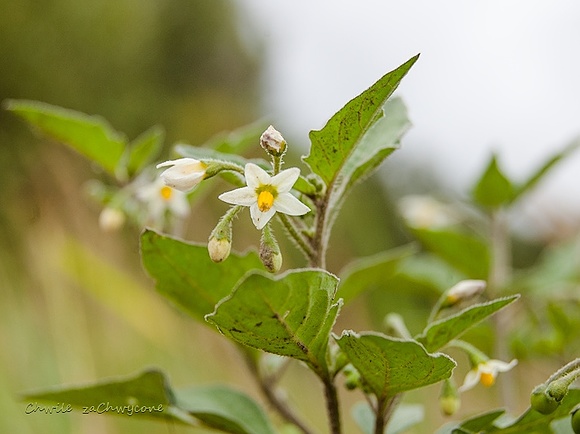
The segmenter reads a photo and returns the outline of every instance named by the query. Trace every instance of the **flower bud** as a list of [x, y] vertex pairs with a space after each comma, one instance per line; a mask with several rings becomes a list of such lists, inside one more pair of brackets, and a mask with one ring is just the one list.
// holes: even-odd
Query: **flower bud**
[[123, 211], [117, 208], [107, 206], [100, 213], [98, 222], [100, 227], [103, 231], [108, 233], [117, 231], [124, 225], [125, 221], [125, 215]]
[[266, 225], [262, 231], [259, 253], [260, 258], [263, 264], [268, 271], [275, 273], [279, 271], [282, 265], [282, 260], [283, 260], [279, 246], [271, 230], [269, 225]]
[[208, 249], [209, 255], [212, 261], [217, 263], [221, 262], [226, 259], [229, 255], [231, 250], [231, 243], [227, 238], [218, 239], [212, 236], [208, 243]]
[[541, 384], [534, 389], [531, 396], [530, 400], [531, 408], [532, 408], [542, 414], [547, 415], [553, 413], [557, 409], [561, 402], [559, 401], [548, 393], [547, 388], [545, 384]]
[[442, 307], [451, 307], [461, 302], [466, 301], [475, 297], [482, 293], [486, 287], [486, 282], [483, 280], [464, 280], [459, 282], [448, 290], [444, 301]]
[[275, 157], [280, 157], [286, 152], [287, 144], [285, 140], [281, 134], [274, 127], [270, 125], [263, 133], [260, 138], [260, 144], [263, 149], [269, 154]]
[[447, 416], [451, 416], [459, 410], [461, 403], [457, 389], [451, 380], [448, 379], [443, 382], [443, 385], [439, 399], [439, 403], [442, 413]]
[[572, 410], [571, 415], [571, 422], [572, 428], [575, 434], [580, 434], [580, 405], [578, 405]]
[[213, 262], [221, 262], [229, 256], [231, 250], [232, 230], [232, 220], [231, 222], [232, 215], [228, 211], [220, 220], [210, 235], [208, 243], [208, 252], [210, 257]]
[[361, 380], [360, 373], [350, 364], [343, 369], [343, 371], [345, 378], [345, 387], [349, 390], [354, 390], [361, 387]]

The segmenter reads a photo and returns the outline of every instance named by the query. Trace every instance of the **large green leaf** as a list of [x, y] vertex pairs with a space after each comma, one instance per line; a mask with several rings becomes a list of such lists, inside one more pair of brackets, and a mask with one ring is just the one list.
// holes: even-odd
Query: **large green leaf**
[[458, 337], [470, 328], [496, 312], [519, 298], [519, 294], [507, 297], [500, 298], [484, 303], [476, 304], [469, 307], [456, 314], [429, 324], [422, 334], [415, 338], [425, 346], [429, 352], [437, 351], [452, 340]]
[[115, 175], [115, 171], [123, 154], [126, 145], [125, 138], [111, 127], [107, 121], [98, 116], [91, 116], [75, 111], [35, 101], [19, 100], [9, 100], [6, 104], [7, 109], [17, 114], [46, 135], [69, 146], [99, 165], [112, 175]]
[[[366, 137], [373, 125], [385, 115], [384, 108], [385, 103], [395, 90], [404, 76], [418, 59], [418, 54], [396, 69], [386, 74], [372, 86], [361, 94], [350, 101], [328, 121], [322, 130], [309, 132], [312, 144], [309, 155], [303, 159], [309, 165], [313, 172], [317, 174], [330, 186], [339, 178], [343, 178], [340, 182], [349, 183], [351, 177], [358, 177], [362, 175], [361, 166], [367, 165], [376, 166], [378, 162], [370, 163], [376, 158], [393, 147], [392, 132], [388, 138], [383, 138], [385, 144], [381, 145], [380, 133], [390, 133], [381, 126], [368, 137]], [[399, 111], [395, 116], [403, 117]], [[396, 142], [400, 134], [396, 134]]]
[[466, 274], [468, 278], [485, 279], [488, 277], [490, 266], [490, 254], [488, 245], [481, 239], [473, 235], [450, 230], [418, 228], [412, 228], [411, 230], [427, 249], [436, 254], [458, 270]]
[[303, 269], [289, 272], [279, 276], [273, 276], [257, 272], [246, 277], [236, 288], [233, 293], [219, 303], [214, 312], [206, 317], [208, 321], [216, 325], [223, 334], [242, 344], [279, 355], [292, 357], [307, 363], [319, 374], [327, 373], [327, 349], [330, 333], [341, 304], [333, 302], [338, 282], [335, 276], [323, 270]]
[[500, 169], [497, 161], [497, 157], [493, 155], [486, 169], [480, 178], [476, 183], [472, 191], [472, 196], [475, 202], [483, 207], [495, 208], [508, 203], [512, 200], [514, 193], [514, 187], [512, 183]]
[[209, 257], [206, 246], [191, 244], [159, 234], [147, 229], [141, 236], [141, 251], [143, 264], [148, 272], [156, 281], [156, 288], [158, 292], [196, 319], [203, 321], [205, 315], [212, 312], [217, 302], [231, 292], [236, 284], [248, 271], [258, 268], [263, 268], [257, 255], [253, 252], [242, 255], [232, 253], [224, 263], [215, 264]]
[[176, 406], [192, 415], [206, 426], [226, 432], [236, 434], [274, 434], [273, 427], [261, 407], [253, 400], [245, 394], [224, 386], [196, 386], [185, 389], [175, 390]]
[[413, 340], [402, 340], [371, 332], [359, 335], [351, 331], [345, 331], [337, 341], [338, 345], [353, 365], [358, 371], [366, 384], [377, 397], [382, 400], [393, 397], [399, 393], [423, 387], [440, 381], [450, 377], [456, 364], [449, 356], [442, 354], [429, 354], [422, 345]]
[[358, 259], [350, 263], [340, 274], [341, 280], [338, 292], [338, 297], [342, 298], [345, 304], [352, 300], [366, 289], [375, 286], [386, 286], [397, 271], [401, 261], [409, 256], [417, 250], [414, 246], [406, 246], [381, 253], [369, 257]]
[[44, 401], [62, 403], [80, 409], [82, 413], [87, 414], [93, 413], [132, 416], [130, 417], [174, 418], [179, 412], [171, 411], [174, 404], [174, 399], [166, 378], [159, 370], [148, 370], [136, 376], [125, 377], [105, 380], [95, 383], [83, 386], [65, 387], [61, 386], [36, 392], [26, 393], [22, 398], [29, 402], [28, 407], [37, 401]]

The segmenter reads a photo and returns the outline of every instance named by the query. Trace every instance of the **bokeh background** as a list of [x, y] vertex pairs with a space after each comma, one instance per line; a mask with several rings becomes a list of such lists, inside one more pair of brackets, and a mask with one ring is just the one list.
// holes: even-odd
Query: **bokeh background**
[[[0, 0], [0, 99], [17, 98], [38, 100], [105, 117], [115, 128], [133, 138], [156, 123], [166, 128], [166, 157], [176, 140], [199, 145], [215, 134], [264, 118], [272, 122], [290, 142], [294, 162], [307, 150], [309, 130], [319, 129], [336, 110], [387, 72], [421, 51], [421, 58], [397, 91], [407, 103], [414, 127], [379, 173], [352, 194], [334, 232], [330, 268], [337, 273], [351, 258], [368, 255], [412, 241], [396, 211], [395, 200], [408, 193], [427, 193], [458, 200], [464, 198], [493, 151], [497, 151], [507, 172], [521, 179], [580, 133], [580, 61], [575, 54], [580, 37], [580, 6], [574, 1], [489, 1], [484, 3], [411, 1], [407, 2], [302, 0], [292, 2], [171, 0], [99, 0], [91, 2], [64, 0]], [[19, 393], [58, 384], [80, 384], [156, 366], [166, 370], [174, 386], [222, 382], [255, 392], [242, 363], [231, 363], [237, 355], [228, 342], [180, 314], [156, 295], [140, 264], [137, 245], [140, 228], [129, 225], [116, 234], [102, 234], [97, 224], [100, 206], [87, 197], [85, 182], [100, 175], [81, 157], [58, 144], [34, 135], [26, 125], [4, 110], [0, 110], [0, 385], [0, 432], [43, 433], [169, 433], [188, 432], [180, 427], [111, 416], [25, 414]], [[523, 267], [534, 264], [548, 246], [577, 236], [580, 225], [580, 155], [565, 161], [519, 208], [513, 220]], [[313, 382], [306, 370], [295, 366], [285, 382], [295, 403], [323, 432], [326, 420], [318, 398], [302, 393]], [[389, 309], [376, 293], [345, 311], [338, 326], [360, 330], [374, 326]], [[184, 237], [204, 242], [224, 207], [195, 209]], [[569, 353], [560, 351], [558, 360], [527, 366], [531, 383], [542, 381]], [[430, 300], [417, 293], [401, 304], [411, 318], [426, 315]], [[238, 223], [235, 245], [240, 250], [259, 241], [251, 226]], [[416, 432], [430, 432], [444, 422], [433, 404], [428, 410], [429, 421]], [[349, 404], [361, 396], [345, 395], [346, 432], [356, 432], [347, 415]], [[288, 246], [287, 267], [301, 263]], [[512, 408], [520, 411], [527, 403], [517, 401]], [[499, 403], [492, 390], [484, 398]], [[438, 393], [432, 389], [427, 395], [433, 403]], [[366, 210], [362, 226], [360, 209]]]

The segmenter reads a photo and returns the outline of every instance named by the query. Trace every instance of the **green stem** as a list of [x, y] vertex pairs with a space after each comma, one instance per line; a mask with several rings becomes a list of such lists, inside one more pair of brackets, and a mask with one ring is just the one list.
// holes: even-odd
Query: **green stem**
[[[488, 280], [488, 293], [491, 297], [495, 297], [508, 282], [511, 274], [511, 246], [509, 237], [507, 221], [502, 210], [498, 209], [491, 213], [491, 248], [492, 262]], [[506, 360], [510, 358], [506, 333], [512, 313], [501, 309], [492, 319], [495, 331], [495, 344], [494, 352], [496, 357], [501, 360]], [[514, 395], [515, 388], [513, 382], [512, 375], [505, 375], [499, 389], [503, 404], [506, 405], [511, 402], [516, 402]]]
[[578, 358], [567, 364], [550, 376], [546, 382], [548, 384], [556, 380], [561, 377], [567, 376], [569, 374], [574, 371], [578, 371], [580, 374], [580, 358]]
[[311, 262], [313, 257], [316, 255], [313, 249], [303, 234], [300, 233], [293, 223], [286, 214], [280, 213], [276, 214], [289, 234], [295, 242], [307, 259]]
[[329, 235], [326, 227], [328, 204], [326, 196], [323, 198], [315, 202], [317, 210], [315, 234], [311, 244], [315, 254], [311, 257], [310, 264], [311, 266], [326, 269], [326, 251], [328, 244]]
[[262, 393], [266, 399], [279, 415], [287, 422], [297, 427], [302, 434], [312, 434], [314, 433], [298, 416], [288, 404], [276, 388], [277, 376], [267, 377], [263, 376], [259, 367], [258, 360], [246, 349], [241, 347], [244, 358], [249, 369], [256, 381]]

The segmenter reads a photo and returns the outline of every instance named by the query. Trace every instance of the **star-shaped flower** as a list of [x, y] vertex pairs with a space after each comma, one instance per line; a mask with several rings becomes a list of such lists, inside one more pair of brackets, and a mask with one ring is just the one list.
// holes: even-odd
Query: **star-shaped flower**
[[508, 363], [499, 360], [489, 359], [480, 363], [467, 373], [463, 385], [458, 389], [461, 393], [476, 386], [480, 381], [484, 386], [489, 387], [493, 385], [497, 376], [501, 372], [505, 372], [510, 370], [517, 365], [517, 361], [515, 359]]
[[220, 194], [219, 199], [230, 204], [250, 207], [250, 212], [252, 220], [257, 229], [261, 230], [277, 212], [294, 216], [303, 215], [310, 211], [310, 208], [298, 200], [290, 191], [300, 175], [300, 170], [296, 168], [290, 168], [282, 171], [275, 176], [271, 176], [263, 169], [251, 162], [245, 165], [245, 177], [247, 186]]

